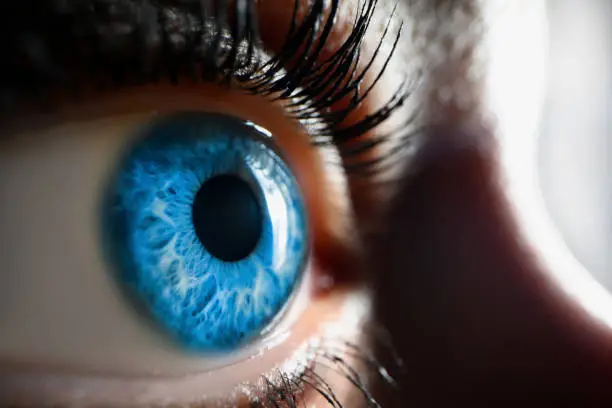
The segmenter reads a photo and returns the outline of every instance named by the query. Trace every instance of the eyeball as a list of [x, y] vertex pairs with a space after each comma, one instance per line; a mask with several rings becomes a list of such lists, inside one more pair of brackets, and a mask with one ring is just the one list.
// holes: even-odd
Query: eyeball
[[245, 120], [219, 113], [184, 112], [160, 118], [145, 128], [125, 152], [108, 184], [102, 215], [105, 249], [116, 283], [132, 299], [135, 307], [149, 317], [157, 327], [182, 347], [201, 352], [231, 351], [260, 337], [286, 308], [299, 283], [307, 261], [308, 237], [305, 203], [293, 173], [265, 132]]

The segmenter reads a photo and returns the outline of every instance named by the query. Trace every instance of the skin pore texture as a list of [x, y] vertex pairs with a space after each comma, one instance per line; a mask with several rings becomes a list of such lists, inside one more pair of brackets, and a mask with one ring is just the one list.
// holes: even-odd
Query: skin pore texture
[[[608, 323], [580, 296], [561, 283], [555, 261], [531, 228], [514, 192], [522, 185], [506, 152], [522, 134], [535, 131], [542, 90], [537, 86], [542, 62], [536, 58], [544, 53], [542, 2], [531, 0], [408, 0], [399, 4], [397, 12], [406, 20], [399, 48], [376, 91], [361, 105], [355, 116], [367, 115], [388, 98], [397, 83], [397, 73], [414, 64], [422, 69], [425, 76], [417, 95], [407, 103], [422, 106], [425, 125], [418, 151], [398, 165], [405, 173], [388, 194], [341, 175], [328, 184], [342, 195], [349, 188], [360, 233], [353, 231], [352, 216], [342, 198], [317, 212], [329, 228], [321, 232], [320, 267], [352, 271], [366, 269], [358, 274], [368, 292], [355, 306], [336, 288], [309, 310], [292, 335], [305, 339], [324, 322], [342, 321], [340, 304], [348, 304], [348, 315], [355, 317], [373, 302], [373, 324], [384, 327], [406, 369], [396, 378], [398, 387], [390, 387], [372, 376], [372, 389], [381, 407], [429, 407], [612, 406], [612, 340]], [[265, 24], [262, 35], [274, 49], [275, 31], [284, 33], [294, 3], [286, 0], [261, 0], [259, 4]], [[329, 381], [345, 407], [368, 406], [358, 390], [339, 377]], [[351, 319], [331, 329], [366, 345], [374, 334]], [[288, 357], [302, 341], [294, 340], [277, 347], [277, 355], [260, 355], [266, 369]], [[385, 26], [377, 24], [366, 37], [365, 49], [371, 49]], [[148, 394], [139, 388], [141, 403], [151, 402], [166, 391], [162, 385]], [[337, 256], [338, 250], [355, 250], [351, 234], [365, 239], [353, 257]], [[340, 17], [332, 39], [341, 39], [349, 30]], [[183, 391], [186, 396], [207, 393], [197, 381]], [[351, 17], [356, 1], [344, 0], [342, 16]], [[122, 396], [119, 390], [100, 404], [112, 405]], [[307, 401], [307, 406], [329, 406], [322, 398]], [[252, 112], [248, 115], [276, 126], [273, 120]], [[393, 9], [392, 1], [380, 0], [382, 10]], [[251, 359], [248, 372], [254, 377], [259, 369]], [[384, 126], [401, 123], [401, 113]], [[299, 149], [292, 142], [281, 146], [287, 150]], [[25, 385], [19, 391], [27, 396], [29, 388]], [[334, 40], [325, 52], [333, 53]], [[309, 167], [305, 160], [296, 167]]]

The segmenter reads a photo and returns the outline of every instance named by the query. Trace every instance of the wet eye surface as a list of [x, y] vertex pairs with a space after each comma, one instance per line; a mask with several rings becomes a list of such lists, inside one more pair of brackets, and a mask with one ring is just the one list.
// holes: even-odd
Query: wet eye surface
[[[341, 385], [326, 392], [359, 392], [345, 369], [359, 369], [352, 358], [368, 352], [358, 345], [368, 313], [368, 298], [359, 285], [359, 253], [353, 250], [352, 222], [341, 166], [325, 161], [324, 149], [312, 145], [303, 127], [283, 115], [283, 106], [260, 103], [260, 98], [204, 84], [198, 87], [162, 84], [109, 93], [42, 117], [32, 116], [28, 127], [7, 130], [0, 144], [0, 233], [4, 270], [0, 293], [0, 402], [25, 401], [31, 406], [71, 404], [78, 402], [84, 406], [150, 406], [165, 400], [175, 404], [200, 403], [234, 407], [237, 396], [249, 395], [247, 400], [276, 401], [293, 395], [306, 401], [323, 399], [311, 384], [319, 387]], [[274, 386], [290, 380], [294, 387], [278, 394]], [[354, 283], [339, 280], [341, 275], [354, 277]]]
[[130, 148], [118, 169], [109, 189], [109, 200], [103, 219], [107, 232], [107, 246], [118, 270], [117, 283], [124, 285], [140, 299], [156, 321], [183, 345], [195, 350], [208, 351], [230, 350], [260, 334], [289, 301], [306, 265], [308, 238], [305, 207], [297, 182], [286, 164], [275, 151], [269, 136], [237, 118], [219, 114], [183, 113], [159, 120], [144, 131], [142, 137]]

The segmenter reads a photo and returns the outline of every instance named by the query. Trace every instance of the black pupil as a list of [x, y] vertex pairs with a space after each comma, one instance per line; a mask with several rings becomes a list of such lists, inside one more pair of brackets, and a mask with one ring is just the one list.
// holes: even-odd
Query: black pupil
[[255, 248], [261, 236], [263, 224], [262, 212], [255, 193], [246, 181], [235, 175], [219, 175], [212, 178], [203, 183], [196, 196], [193, 206], [193, 220], [197, 236], [208, 252], [215, 257], [227, 262], [234, 262], [245, 258], [250, 255]]

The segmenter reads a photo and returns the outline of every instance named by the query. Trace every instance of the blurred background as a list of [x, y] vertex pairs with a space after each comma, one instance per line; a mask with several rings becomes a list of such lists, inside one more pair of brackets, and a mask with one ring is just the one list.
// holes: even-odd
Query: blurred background
[[612, 257], [611, 244], [612, 228], [610, 212], [612, 186], [610, 182], [609, 143], [612, 125], [612, 0], [548, 0], [549, 47], [545, 71], [546, 87], [537, 150], [539, 178], [543, 199], [552, 220], [576, 258], [607, 290], [612, 291]]

